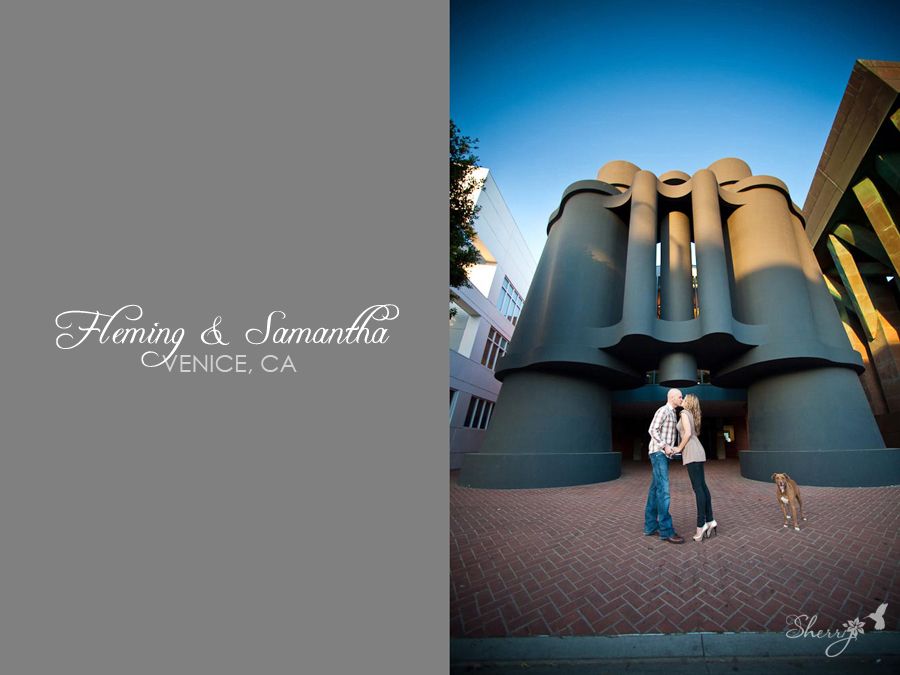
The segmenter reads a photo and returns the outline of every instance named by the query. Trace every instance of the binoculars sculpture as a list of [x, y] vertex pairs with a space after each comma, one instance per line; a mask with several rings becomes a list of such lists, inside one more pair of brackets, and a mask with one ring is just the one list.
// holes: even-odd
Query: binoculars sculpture
[[[517, 488], [575, 485], [612, 480], [621, 474], [621, 456], [611, 446], [611, 391], [642, 386], [647, 371], [657, 370], [660, 384], [674, 387], [696, 385], [698, 369], [709, 370], [713, 386], [746, 388], [750, 449], [740, 452], [741, 475], [766, 482], [774, 471], [788, 473], [802, 484], [866, 486], [900, 483], [900, 451], [886, 448], [858, 378], [863, 369], [862, 358], [853, 351], [805, 233], [802, 217], [781, 180], [768, 176], [754, 176], [746, 162], [729, 157], [691, 175], [674, 171], [659, 176], [621, 160], [604, 165], [596, 180], [578, 181], [567, 188], [548, 225], [548, 238], [508, 351], [498, 364], [495, 375], [504, 383], [480, 452], [466, 455], [459, 482], [470, 487]], [[692, 272], [691, 243], [696, 253], [696, 296]], [[657, 278], [656, 249], [661, 244], [660, 274]]]

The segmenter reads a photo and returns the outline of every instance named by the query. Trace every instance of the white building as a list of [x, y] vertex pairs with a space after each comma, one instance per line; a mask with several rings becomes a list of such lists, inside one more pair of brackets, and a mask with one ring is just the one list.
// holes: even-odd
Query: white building
[[450, 321], [450, 394], [449, 417], [450, 439], [450, 469], [461, 467], [464, 454], [479, 450], [502, 384], [493, 376], [497, 358], [506, 351], [536, 268], [536, 262], [510, 212], [489, 170], [481, 167], [475, 177], [484, 180], [484, 185], [473, 197], [481, 208], [475, 223], [476, 243], [484, 261], [468, 270], [472, 288], [449, 289], [458, 298], [449, 306], [456, 307], [456, 315]]

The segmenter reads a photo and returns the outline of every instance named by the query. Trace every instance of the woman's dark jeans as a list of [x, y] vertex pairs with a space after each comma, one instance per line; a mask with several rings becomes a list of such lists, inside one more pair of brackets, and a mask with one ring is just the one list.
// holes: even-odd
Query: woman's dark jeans
[[704, 470], [705, 462], [692, 462], [686, 465], [694, 493], [696, 498], [697, 508], [697, 527], [703, 527], [704, 523], [714, 520], [712, 511], [711, 498], [708, 488], [705, 481]]

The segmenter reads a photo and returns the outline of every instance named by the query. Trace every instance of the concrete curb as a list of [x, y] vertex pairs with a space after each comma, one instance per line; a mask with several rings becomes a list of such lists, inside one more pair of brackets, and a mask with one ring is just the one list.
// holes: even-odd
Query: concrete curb
[[[450, 641], [450, 664], [473, 662], [481, 663], [521, 661], [525, 662], [673, 658], [786, 657], [797, 656], [826, 657], [824, 649], [836, 639], [807, 637], [790, 639], [783, 633], [702, 633], [601, 636], [587, 636], [499, 638], [457, 638]], [[882, 631], [863, 634], [846, 646], [841, 656], [875, 656], [900, 655], [900, 632]]]

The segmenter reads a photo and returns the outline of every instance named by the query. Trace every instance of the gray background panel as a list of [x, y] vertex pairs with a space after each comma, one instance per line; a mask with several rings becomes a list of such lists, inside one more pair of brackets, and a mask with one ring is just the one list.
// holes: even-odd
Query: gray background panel
[[[447, 24], [445, 4], [431, 2], [243, 3], [184, 2], [124, 3], [79, 1], [5, 4], [0, 12], [0, 269], [3, 327], [0, 499], [0, 671], [14, 673], [418, 673], [439, 670], [447, 664], [446, 341], [446, 240]], [[56, 349], [54, 316], [68, 309], [112, 311], [128, 303], [142, 304], [147, 322], [187, 329], [180, 353], [291, 354], [297, 374], [173, 374], [140, 366], [141, 346], [87, 343], [69, 352]], [[385, 345], [296, 345], [250, 350], [240, 334], [281, 308], [289, 326], [344, 326], [370, 304], [390, 302], [401, 308]], [[205, 348], [198, 335], [220, 314], [231, 347]]]

